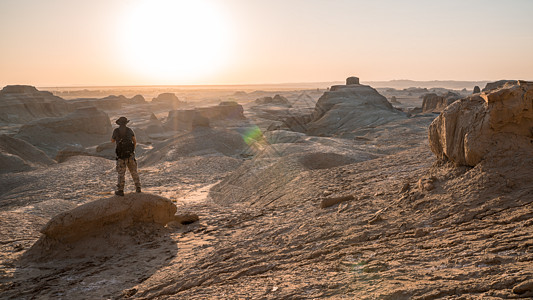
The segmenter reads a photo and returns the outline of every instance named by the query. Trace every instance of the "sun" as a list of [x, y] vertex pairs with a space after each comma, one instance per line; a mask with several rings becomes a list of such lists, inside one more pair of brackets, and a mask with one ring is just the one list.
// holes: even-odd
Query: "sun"
[[227, 64], [229, 49], [231, 45], [229, 24], [223, 13], [222, 9], [216, 3], [205, 0], [139, 0], [131, 2], [130, 6], [126, 9], [120, 23], [117, 40], [119, 44], [120, 58], [129, 69], [146, 80], [163, 84], [192, 83], [215, 73]]

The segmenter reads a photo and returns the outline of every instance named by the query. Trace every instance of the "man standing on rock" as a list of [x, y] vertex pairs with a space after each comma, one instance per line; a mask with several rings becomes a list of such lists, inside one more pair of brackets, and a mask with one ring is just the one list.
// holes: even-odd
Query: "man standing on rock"
[[137, 170], [137, 164], [134, 151], [137, 143], [135, 135], [132, 129], [125, 125], [130, 121], [125, 117], [121, 117], [115, 121], [119, 126], [118, 128], [114, 129], [111, 142], [116, 143], [116, 168], [118, 175], [117, 191], [115, 191], [115, 195], [124, 196], [125, 175], [126, 167], [128, 168], [135, 184], [137, 193], [141, 193], [141, 188], [139, 176]]

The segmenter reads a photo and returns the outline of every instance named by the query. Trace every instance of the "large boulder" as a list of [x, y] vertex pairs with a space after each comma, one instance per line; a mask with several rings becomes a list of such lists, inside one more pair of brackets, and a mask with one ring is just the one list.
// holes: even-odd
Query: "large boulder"
[[177, 210], [176, 206], [168, 199], [155, 195], [143, 193], [126, 194], [125, 197], [115, 196], [98, 200], [79, 206], [72, 210], [64, 212], [54, 217], [43, 227], [41, 231], [46, 237], [63, 242], [73, 242], [94, 235], [105, 234], [107, 227], [111, 226], [124, 228], [132, 225], [135, 223], [154, 223], [163, 226], [172, 221]]
[[81, 260], [93, 260], [98, 257], [104, 257], [108, 258], [127, 251], [135, 253], [146, 250], [138, 246], [147, 243], [153, 243], [166, 234], [165, 225], [170, 222], [181, 221], [175, 215], [177, 208], [169, 199], [147, 193], [128, 193], [124, 197], [116, 196], [101, 199], [87, 203], [53, 217], [41, 230], [42, 235], [36, 243], [24, 253], [21, 259], [21, 263], [29, 263], [45, 261], [69, 261], [74, 264]]
[[485, 159], [502, 157], [508, 155], [519, 155], [519, 153], [533, 153], [532, 135], [533, 121], [533, 82], [518, 81], [517, 84], [507, 83], [502, 87], [473, 95], [455, 102], [446, 108], [431, 124], [429, 130], [429, 143], [432, 151], [440, 158], [445, 158], [459, 165], [473, 166]]
[[313, 135], [320, 135], [327, 136], [348, 134], [355, 130], [365, 126], [376, 126], [384, 124], [394, 120], [405, 118], [405, 114], [393, 108], [387, 99], [370, 86], [355, 84], [349, 85], [340, 85], [332, 86], [330, 90], [322, 95], [317, 102], [310, 122], [306, 125], [307, 129], [306, 133]]
[[25, 123], [36, 119], [48, 117], [56, 117], [63, 116], [72, 110], [65, 100], [46, 91], [38, 91], [34, 86], [18, 85], [7, 85], [0, 92], [0, 122], [13, 123]]
[[423, 96], [422, 112], [440, 112], [446, 107], [461, 97], [460, 95], [450, 91], [443, 95], [438, 95], [434, 93], [430, 93]]

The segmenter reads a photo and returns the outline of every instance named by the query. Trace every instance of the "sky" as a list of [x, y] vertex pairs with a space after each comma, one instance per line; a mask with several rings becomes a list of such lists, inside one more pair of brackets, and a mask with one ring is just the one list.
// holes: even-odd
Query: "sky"
[[363, 82], [400, 79], [423, 80], [485, 80], [516, 79], [533, 80], [533, 0], [494, 1], [490, 0], [376, 0], [370, 1], [346, 0], [145, 0], [0, 0], [0, 85], [25, 84], [44, 87], [57, 86], [91, 86], [288, 83], [341, 81], [350, 76], [359, 76]]

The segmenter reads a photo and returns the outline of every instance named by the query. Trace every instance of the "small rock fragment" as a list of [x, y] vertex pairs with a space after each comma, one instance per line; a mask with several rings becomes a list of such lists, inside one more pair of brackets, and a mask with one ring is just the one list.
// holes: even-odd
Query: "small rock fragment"
[[197, 214], [193, 213], [186, 213], [177, 215], [174, 216], [175, 220], [173, 220], [183, 225], [191, 224], [198, 221], [199, 220], [199, 216]]
[[344, 196], [336, 197], [326, 198], [322, 200], [320, 206], [321, 208], [325, 208], [330, 207], [336, 204], [346, 201], [353, 200], [355, 197], [352, 195], [346, 195]]
[[533, 280], [528, 280], [523, 282], [522, 282], [517, 285], [513, 288], [513, 293], [521, 295], [527, 293], [533, 294]]
[[410, 191], [410, 187], [411, 187], [409, 182], [406, 182], [402, 187], [401, 191], [400, 189], [400, 194], [402, 194], [408, 191], [409, 189]]

